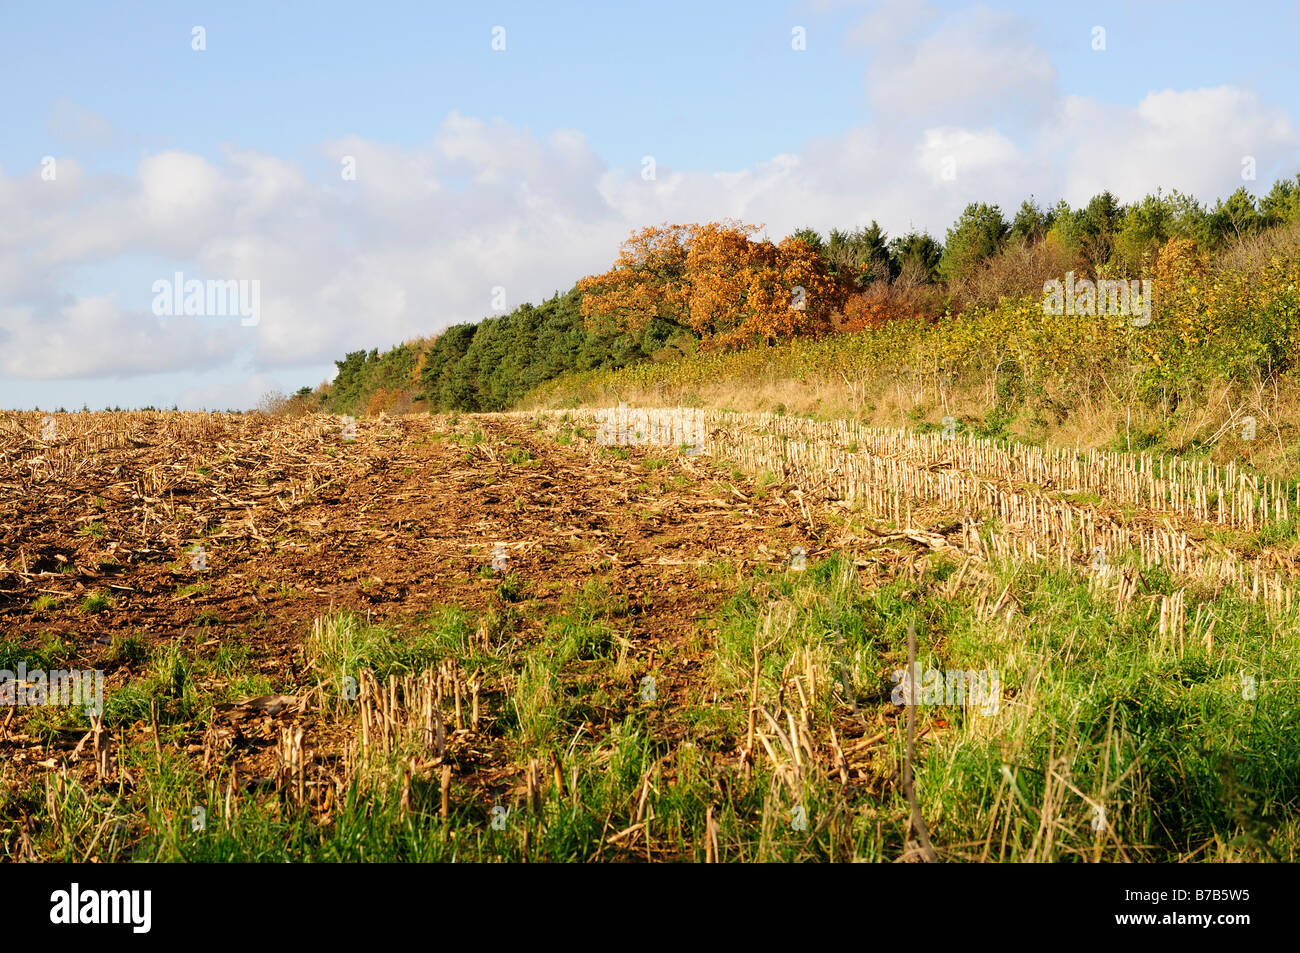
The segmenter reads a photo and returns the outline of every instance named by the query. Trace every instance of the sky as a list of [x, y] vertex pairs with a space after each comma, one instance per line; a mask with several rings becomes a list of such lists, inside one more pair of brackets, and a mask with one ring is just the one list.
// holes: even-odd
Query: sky
[[883, 2], [433, 3], [340, 2], [0, 3], [0, 408], [121, 407], [252, 408], [265, 393], [321, 383], [347, 351], [391, 346], [568, 290], [578, 277], [607, 269], [631, 230], [653, 223], [742, 219], [777, 239], [802, 226], [851, 228], [877, 221], [891, 234], [924, 228], [940, 239], [969, 201], [997, 202], [1010, 215], [1025, 198], [1080, 205], [1105, 188], [1127, 202], [1174, 187], [1210, 204], [1243, 185], [1262, 196], [1277, 178], [1300, 174], [1300, 3], [1094, 2], [957, 3]]

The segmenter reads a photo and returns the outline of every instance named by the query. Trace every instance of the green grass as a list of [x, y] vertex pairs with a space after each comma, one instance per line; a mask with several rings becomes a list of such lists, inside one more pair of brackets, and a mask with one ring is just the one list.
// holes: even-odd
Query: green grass
[[468, 657], [472, 654], [470, 618], [463, 610], [448, 608], [434, 610], [416, 632], [403, 631], [395, 627], [372, 624], [351, 613], [339, 613], [317, 621], [303, 648], [309, 665], [325, 685], [335, 689], [359, 677], [362, 670], [372, 670], [379, 681], [385, 681], [389, 675], [419, 672], [449, 656]]
[[511, 572], [502, 577], [496, 589], [498, 597], [505, 602], [516, 602], [521, 599], [525, 586], [523, 579], [516, 573]]
[[80, 605], [81, 611], [86, 614], [94, 614], [106, 611], [112, 607], [112, 599], [108, 594], [101, 592], [92, 592], [85, 596]]
[[111, 641], [109, 657], [110, 662], [131, 666], [139, 666], [148, 656], [147, 645], [140, 635], [119, 633], [114, 635]]
[[[862, 571], [847, 557], [810, 562], [806, 571], [758, 570], [739, 579], [730, 563], [702, 567], [700, 578], [737, 581], [740, 587], [691, 637], [658, 653], [654, 668], [626, 652], [643, 603], [601, 578], [552, 599], [550, 590], [519, 604], [503, 596], [481, 613], [437, 607], [419, 619], [379, 624], [345, 612], [323, 617], [305, 639], [298, 684], [280, 684], [264, 677], [238, 637], [206, 654], [173, 641], [146, 656], [137, 637], [121, 637], [112, 649], [134, 676], [108, 694], [107, 721], [117, 728], [159, 716], [165, 748], [160, 759], [149, 738], [122, 733], [124, 763], [136, 783], [127, 790], [93, 788], [71, 777], [51, 794], [43, 780], [0, 790], [0, 815], [31, 814], [38, 855], [51, 859], [224, 861], [703, 860], [711, 812], [722, 861], [896, 860], [906, 848], [908, 805], [899, 784], [905, 710], [892, 697], [911, 625], [923, 669], [997, 672], [997, 709], [929, 703], [917, 706], [916, 790], [934, 842], [945, 860], [1294, 860], [1300, 803], [1300, 750], [1293, 741], [1295, 687], [1300, 684], [1300, 618], [1267, 616], [1257, 604], [1193, 586], [1165, 571], [1146, 571], [1138, 597], [1117, 612], [1111, 595], [1090, 589], [1087, 575], [1037, 564], [975, 565], [956, 590], [957, 559], [928, 553], [913, 573], [894, 566]], [[439, 773], [417, 767], [428, 754], [411, 738], [387, 754], [370, 754], [337, 783], [328, 817], [298, 809], [273, 789], [241, 788], [225, 810], [228, 769], [218, 764], [206, 775], [179, 752], [216, 703], [244, 696], [322, 687], [328, 696], [367, 668], [379, 679], [436, 668], [445, 661], [486, 676], [485, 720], [473, 749], [502, 756], [487, 773], [454, 764], [445, 819]], [[852, 782], [845, 787], [823, 758], [792, 785], [761, 747], [747, 769], [736, 758], [745, 741], [756, 646], [759, 653], [758, 703], [785, 725], [802, 712], [801, 693], [816, 688], [808, 713], [811, 737], [820, 750], [835, 727], [841, 746], [878, 735], [874, 746], [854, 754]], [[1160, 640], [1156, 600], [1185, 586], [1190, 611], [1215, 614], [1214, 642]], [[533, 805], [521, 794], [523, 771], [535, 759], [543, 783]], [[50, 640], [23, 657], [46, 662], [72, 648]], [[81, 716], [56, 714], [39, 729], [53, 735]], [[1011, 612], [980, 612], [1005, 589]], [[654, 702], [639, 694], [647, 674], [660, 685]], [[778, 760], [788, 761], [773, 731], [759, 719]], [[194, 807], [206, 810], [205, 829], [193, 830]], [[674, 667], [679, 656], [695, 660], [688, 676]], [[16, 842], [0, 838], [0, 856], [11, 856]], [[355, 709], [325, 706], [343, 719]]]
[[555, 651], [560, 665], [574, 659], [605, 659], [611, 656], [619, 639], [618, 629], [631, 612], [627, 594], [614, 592], [604, 581], [593, 579], [584, 584], [583, 588], [572, 595], [563, 611], [552, 620], [548, 630], [555, 643]]
[[36, 646], [24, 647], [13, 641], [0, 641], [0, 670], [15, 671], [20, 663], [24, 664], [28, 670], [39, 670], [48, 671], [72, 660], [75, 646], [52, 633], [42, 633]]
[[[1161, 860], [1294, 857], [1300, 794], [1300, 749], [1287, 739], [1293, 692], [1300, 679], [1299, 619], [1268, 619], [1258, 604], [1189, 590], [1189, 617], [1198, 605], [1219, 617], [1213, 646], [1161, 644], [1150, 596], [1116, 613], [1112, 601], [1092, 596], [1084, 579], [1069, 572], [1037, 566], [1000, 566], [989, 587], [996, 596], [1009, 583], [1018, 607], [1010, 624], [977, 617], [970, 588], [950, 597], [942, 583], [953, 567], [939, 562], [918, 584], [914, 577], [867, 589], [845, 565], [830, 559], [797, 576], [760, 578], [730, 603], [718, 635], [715, 678], [721, 689], [737, 689], [749, 678], [754, 638], [770, 643], [762, 678], [769, 693], [787, 659], [806, 649], [826, 660], [835, 701], [823, 697], [821, 715], [843, 706], [846, 684], [858, 705], [876, 706], [889, 696], [890, 672], [906, 668], [906, 628], [910, 621], [918, 632], [918, 662], [925, 668], [997, 671], [1003, 698], [996, 715], [975, 714], [970, 707], [922, 709], [921, 722], [938, 718], [948, 724], [939, 742], [926, 745], [915, 772], [924, 814], [942, 819], [932, 830], [936, 843], [978, 844], [977, 856], [990, 859], [1061, 860], [1089, 858]], [[1176, 583], [1167, 573], [1147, 572], [1153, 595], [1172, 593]], [[1114, 837], [1100, 837], [1092, 828], [1093, 804], [1101, 805]], [[769, 616], [779, 621], [769, 632], [761, 627]], [[1055, 830], [1051, 844], [1042, 837], [1047, 824]], [[1242, 691], [1251, 678], [1256, 692]]]

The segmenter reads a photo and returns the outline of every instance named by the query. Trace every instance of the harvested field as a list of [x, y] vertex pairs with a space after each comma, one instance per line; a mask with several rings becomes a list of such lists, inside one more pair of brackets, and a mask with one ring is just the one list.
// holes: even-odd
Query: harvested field
[[[0, 416], [0, 669], [103, 671], [103, 706], [11, 705], [0, 717], [0, 854], [11, 859], [666, 859], [1082, 860], [1294, 859], [1300, 761], [1287, 721], [1300, 669], [1294, 589], [1300, 566], [1292, 486], [1261, 484], [1245, 472], [1171, 460], [1078, 454], [779, 417], [700, 413], [697, 447], [658, 410], [610, 433], [608, 413], [338, 418], [145, 413]], [[914, 665], [926, 700], [899, 698], [899, 676]], [[1203, 751], [1179, 752], [1194, 709]]]
[[[122, 630], [162, 639], [204, 627], [213, 635], [252, 623], [272, 647], [323, 612], [348, 609], [383, 616], [414, 613], [450, 601], [476, 608], [490, 589], [477, 572], [492, 563], [493, 546], [504, 545], [511, 572], [554, 581], [557, 591], [606, 563], [627, 591], [655, 591], [659, 616], [646, 631], [681, 628], [698, 612], [693, 592], [667, 584], [697, 562], [731, 558], [741, 567], [778, 558], [767, 547], [798, 543], [787, 511], [772, 501], [759, 510], [737, 496], [719, 500], [704, 471], [684, 460], [673, 470], [686, 478], [660, 495], [643, 499], [645, 472], [636, 463], [548, 445], [520, 420], [484, 417], [455, 426], [433, 418], [407, 417], [360, 421], [353, 441], [344, 441], [338, 418], [313, 417], [284, 422], [256, 416], [126, 414], [60, 417], [62, 438], [46, 447], [11, 426], [3, 453], [6, 512], [0, 543], [4, 601], [0, 621], [11, 634], [27, 635], [62, 627], [96, 639]], [[80, 604], [93, 592], [112, 600], [112, 613], [83, 613]], [[44, 594], [56, 605], [32, 617], [30, 603]], [[205, 568], [194, 568], [199, 546]]]

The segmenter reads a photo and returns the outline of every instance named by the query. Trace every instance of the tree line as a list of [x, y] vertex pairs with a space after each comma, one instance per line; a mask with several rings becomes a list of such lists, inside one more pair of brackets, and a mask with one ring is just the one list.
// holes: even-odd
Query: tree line
[[353, 351], [338, 362], [334, 382], [316, 389], [302, 388], [294, 402], [305, 408], [352, 414], [410, 409], [488, 411], [506, 410], [537, 385], [571, 371], [615, 369], [646, 360], [667, 360], [698, 348], [743, 348], [776, 344], [790, 339], [874, 328], [899, 320], [932, 322], [1041, 290], [1043, 282], [1072, 271], [1088, 277], [1135, 277], [1152, 272], [1162, 250], [1175, 240], [1209, 257], [1271, 229], [1300, 227], [1300, 176], [1279, 181], [1259, 200], [1243, 187], [1209, 207], [1178, 191], [1156, 192], [1126, 206], [1107, 190], [1077, 209], [1063, 201], [1044, 207], [1030, 197], [1009, 218], [997, 204], [970, 203], [940, 241], [921, 230], [891, 237], [876, 223], [848, 230], [800, 228], [776, 242], [762, 235], [760, 226], [731, 221], [650, 226], [632, 232], [608, 271], [581, 279], [569, 292], [479, 322], [453, 325], [435, 337], [408, 342], [386, 351]]

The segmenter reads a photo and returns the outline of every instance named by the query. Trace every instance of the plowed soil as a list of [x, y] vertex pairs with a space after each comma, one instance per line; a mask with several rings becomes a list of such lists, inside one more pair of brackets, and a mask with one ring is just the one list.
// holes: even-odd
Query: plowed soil
[[[32, 462], [50, 450], [36, 443], [6, 459], [0, 472], [0, 632], [13, 641], [55, 633], [87, 646], [125, 631], [161, 640], [206, 625], [214, 636], [236, 628], [269, 652], [293, 643], [320, 612], [347, 608], [381, 617], [418, 613], [438, 604], [480, 607], [493, 584], [478, 571], [492, 564], [494, 546], [504, 544], [508, 569], [559, 594], [602, 567], [625, 593], [654, 593], [653, 603], [638, 605], [637, 638], [652, 642], [683, 630], [717, 602], [720, 586], [702, 587], [696, 565], [726, 560], [740, 572], [758, 562], [787, 561], [791, 547], [813, 545], [778, 492], [758, 498], [707, 460], [667, 451], [662, 469], [647, 470], [643, 463], [657, 448], [621, 448], [613, 454], [582, 440], [564, 447], [515, 418], [478, 417], [459, 426], [461, 436], [482, 430], [481, 443], [455, 443], [456, 427], [431, 417], [359, 421], [355, 440], [345, 442], [335, 419], [274, 423], [231, 421], [206, 444], [177, 446], [161, 425], [136, 427], [126, 447], [87, 450], [73, 480], [31, 481]], [[163, 467], [173, 481], [155, 498], [133, 486], [139, 475]], [[92, 591], [109, 594], [112, 608], [88, 613], [79, 605]], [[31, 604], [44, 594], [58, 600], [55, 607], [34, 612]], [[70, 438], [61, 452], [78, 455], [77, 438]], [[203, 467], [224, 456], [234, 464]]]
[[[777, 486], [760, 492], [714, 462], [666, 447], [600, 448], [586, 435], [535, 428], [526, 418], [481, 416], [459, 420], [417, 416], [359, 421], [350, 440], [337, 419], [141, 414], [60, 416], [55, 425], [64, 436], [41, 440], [39, 416], [9, 417], [0, 469], [0, 642], [10, 654], [57, 642], [68, 649], [62, 667], [105, 669], [108, 694], [140, 674], [112, 653], [114, 638], [133, 634], [151, 651], [171, 642], [209, 652], [222, 643], [238, 643], [258, 673], [288, 688], [298, 682], [299, 646], [320, 615], [346, 609], [398, 626], [443, 605], [486, 612], [505, 571], [527, 581], [530, 614], [519, 621], [525, 639], [593, 576], [629, 600], [624, 632], [631, 659], [655, 658], [663, 644], [692, 632], [757, 564], [788, 565], [793, 548], [816, 549], [807, 524]], [[72, 748], [82, 733], [53, 740], [23, 733], [21, 717], [0, 732], [19, 775]], [[702, 661], [690, 652], [677, 652], [658, 669], [658, 693], [669, 706]], [[230, 754], [245, 775], [270, 774], [274, 756], [270, 735]], [[328, 732], [318, 724], [313, 741], [328, 744]], [[107, 595], [107, 605], [86, 601], [93, 594]], [[506, 563], [491, 567], [502, 546]]]

